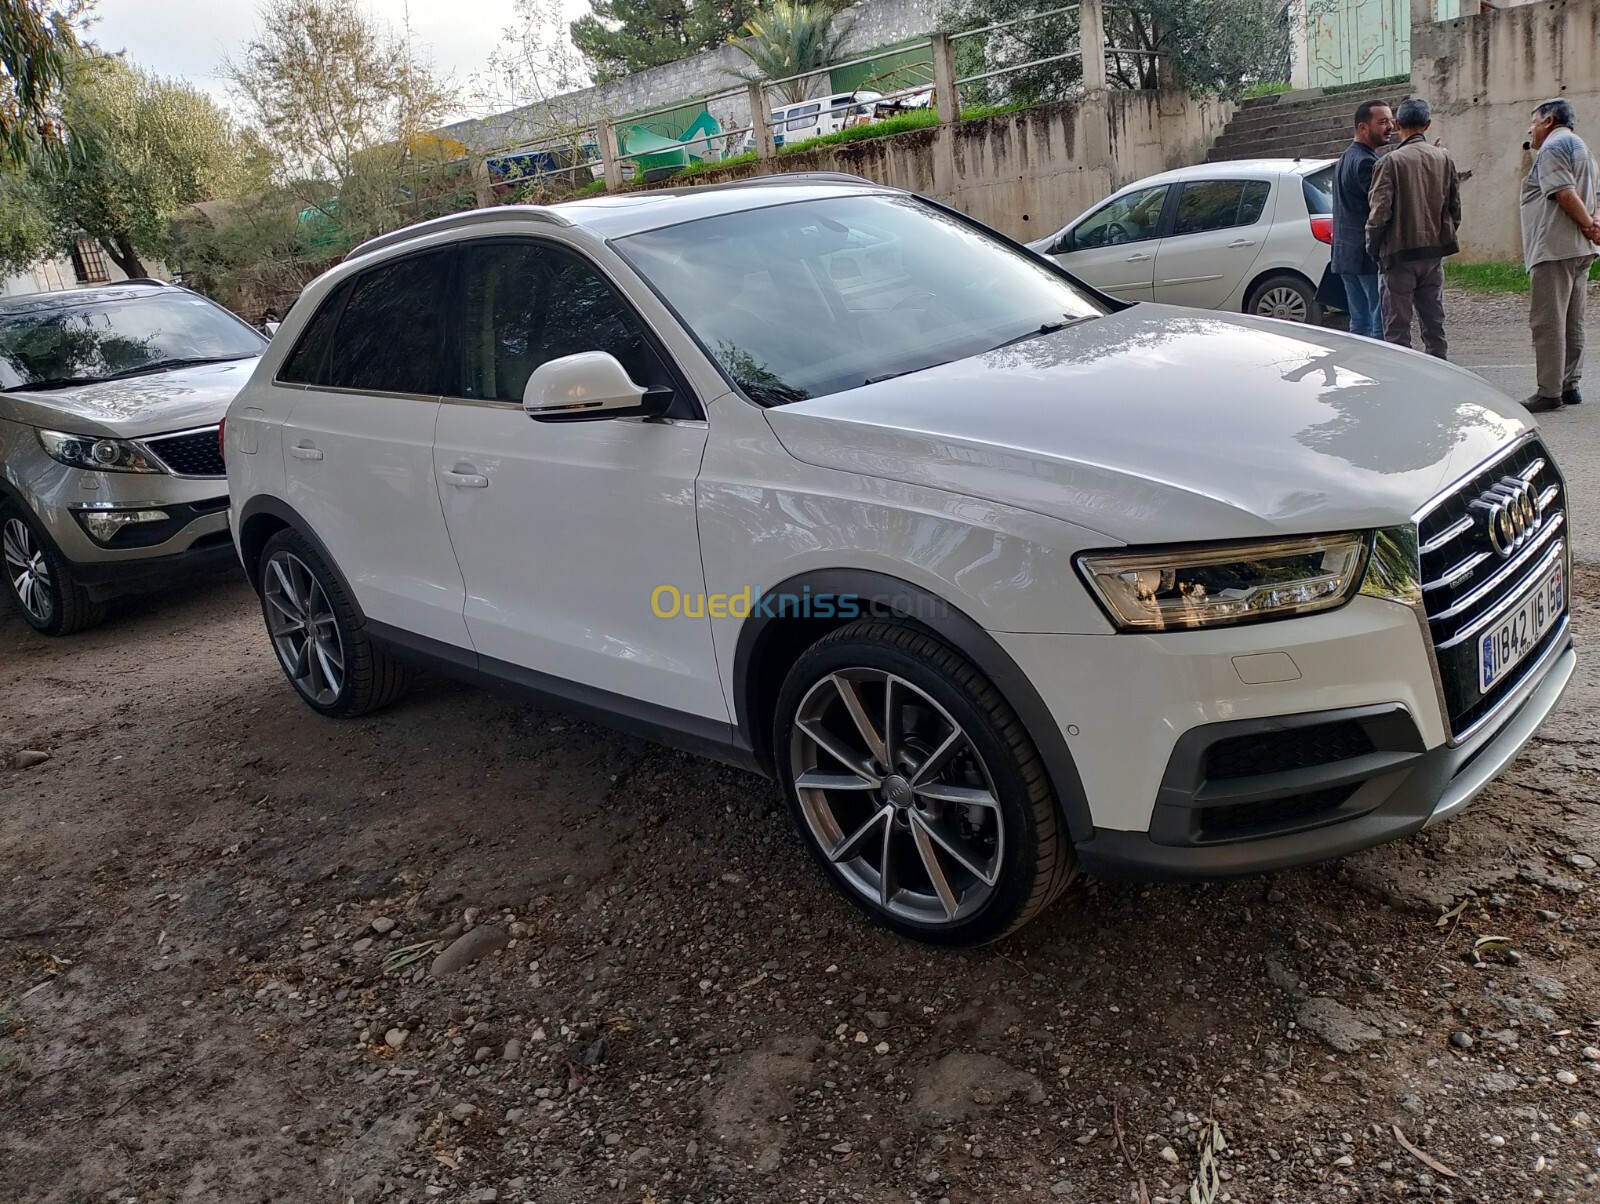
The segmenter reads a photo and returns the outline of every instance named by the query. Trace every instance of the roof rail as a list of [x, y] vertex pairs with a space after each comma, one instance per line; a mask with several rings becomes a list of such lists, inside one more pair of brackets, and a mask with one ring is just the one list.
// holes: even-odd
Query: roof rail
[[160, 280], [154, 278], [143, 277], [139, 278], [132, 278], [112, 283], [122, 285], [144, 285], [160, 287], [170, 287], [170, 282]]
[[369, 239], [355, 247], [345, 258], [345, 263], [374, 252], [438, 232], [470, 227], [491, 222], [522, 218], [562, 226], [571, 226], [571, 221], [545, 206], [513, 204], [466, 211], [423, 221]]
[[770, 174], [700, 185], [685, 185], [679, 188], [670, 187], [652, 191], [679, 194], [757, 186], [777, 186], [812, 183], [857, 184], [879, 187], [890, 187], [861, 176], [839, 172], [817, 171]]

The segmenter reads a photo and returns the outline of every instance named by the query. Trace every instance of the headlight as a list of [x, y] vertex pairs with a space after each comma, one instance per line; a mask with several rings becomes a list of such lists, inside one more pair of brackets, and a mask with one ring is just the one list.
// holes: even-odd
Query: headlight
[[162, 469], [130, 442], [125, 440], [74, 435], [39, 429], [38, 437], [46, 453], [58, 461], [73, 467], [97, 471], [147, 473], [160, 473]]
[[1360, 586], [1371, 539], [1365, 532], [1272, 541], [1202, 546], [1174, 550], [1097, 553], [1081, 556], [1078, 565], [1116, 626], [1124, 631], [1156, 631], [1232, 624], [1304, 614], [1334, 608], [1346, 601]]

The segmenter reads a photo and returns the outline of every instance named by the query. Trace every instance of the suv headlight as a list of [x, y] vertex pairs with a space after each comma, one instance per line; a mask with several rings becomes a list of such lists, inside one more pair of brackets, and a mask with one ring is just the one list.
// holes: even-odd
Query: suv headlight
[[1221, 545], [1197, 545], [1186, 548], [1085, 554], [1077, 564], [1115, 625], [1123, 631], [1158, 631], [1233, 624], [1312, 613], [1340, 606], [1361, 587], [1370, 543], [1368, 532]]
[[146, 473], [158, 473], [163, 471], [133, 443], [126, 440], [75, 435], [40, 429], [37, 434], [46, 453], [59, 462], [73, 467], [96, 471]]

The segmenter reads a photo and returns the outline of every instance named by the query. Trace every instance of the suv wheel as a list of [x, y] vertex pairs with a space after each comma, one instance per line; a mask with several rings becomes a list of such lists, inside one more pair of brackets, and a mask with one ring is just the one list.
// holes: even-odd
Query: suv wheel
[[258, 584], [264, 618], [272, 645], [284, 673], [305, 702], [320, 713], [332, 717], [356, 716], [390, 703], [402, 694], [409, 679], [409, 671], [375, 647], [367, 636], [353, 602], [320, 555], [299, 534], [285, 529], [272, 536], [264, 546]]
[[95, 625], [105, 617], [105, 605], [92, 600], [86, 588], [80, 584], [46, 535], [15, 504], [0, 505], [0, 552], [11, 597], [26, 620], [35, 630], [50, 636], [65, 636]]
[[893, 623], [863, 620], [829, 634], [800, 657], [782, 687], [775, 724], [777, 767], [799, 830], [816, 860], [852, 902], [880, 923], [907, 937], [934, 944], [960, 947], [1000, 938], [1030, 920], [1063, 891], [1076, 874], [1076, 860], [1065, 837], [1041, 761], [1023, 726], [994, 686], [954, 650], [923, 632]]
[[1322, 308], [1315, 298], [1315, 292], [1308, 282], [1295, 275], [1280, 274], [1269, 277], [1258, 284], [1252, 291], [1245, 305], [1245, 313], [1303, 323], [1318, 324], [1322, 317]]

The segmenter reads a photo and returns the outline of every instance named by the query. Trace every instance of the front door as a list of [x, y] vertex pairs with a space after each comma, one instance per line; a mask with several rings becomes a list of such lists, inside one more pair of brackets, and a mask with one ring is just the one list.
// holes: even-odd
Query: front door
[[525, 383], [539, 363], [584, 351], [608, 351], [644, 386], [673, 388], [687, 404], [688, 394], [633, 312], [589, 261], [570, 249], [530, 238], [466, 243], [459, 250], [461, 351], [457, 382], [441, 407], [434, 450], [440, 497], [466, 586], [465, 619], [479, 655], [493, 661], [725, 724], [728, 720], [706, 616], [694, 489], [707, 437], [707, 424], [691, 409], [683, 418], [536, 422], [521, 405]]
[[1411, 0], [1308, 0], [1306, 11], [1307, 56], [1309, 63], [1309, 86], [1316, 87], [1347, 85], [1405, 75], [1410, 71]]
[[1153, 281], [1163, 215], [1169, 190], [1166, 184], [1122, 194], [1104, 205], [1066, 233], [1054, 254], [1061, 264], [1084, 281], [1113, 296], [1130, 301], [1147, 301], [1153, 298]]
[[1160, 243], [1155, 266], [1154, 299], [1161, 303], [1211, 309], [1222, 308], [1236, 291], [1262, 251], [1270, 225], [1264, 219], [1272, 185], [1260, 180], [1201, 180], [1183, 184], [1172, 227]]
[[288, 500], [330, 552], [367, 618], [460, 647], [470, 646], [462, 611], [465, 591], [448, 536], [433, 475], [434, 430], [439, 409], [442, 328], [438, 300], [447, 284], [448, 255], [436, 252], [390, 260], [358, 276], [327, 301], [285, 363], [285, 378], [301, 389], [282, 429]]

